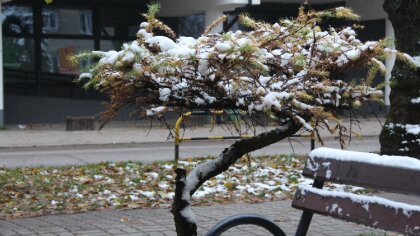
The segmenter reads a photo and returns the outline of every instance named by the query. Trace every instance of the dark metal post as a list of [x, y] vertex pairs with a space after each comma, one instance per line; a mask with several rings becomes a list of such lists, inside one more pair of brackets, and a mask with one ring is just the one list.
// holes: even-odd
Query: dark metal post
[[94, 3], [94, 5], [92, 8], [92, 15], [93, 29], [94, 45], [94, 49], [96, 50], [100, 50], [100, 46], [101, 28], [101, 9], [98, 3]]
[[315, 149], [315, 141], [313, 133], [311, 136], [311, 151]]
[[[303, 211], [298, 227], [296, 232], [295, 236], [304, 236], [306, 235], [308, 230], [313, 216], [313, 212], [305, 211]], [[324, 181], [317, 179], [315, 179], [313, 185], [312, 185], [313, 187], [321, 189], [323, 187]]]
[[35, 1], [35, 3], [33, 7], [33, 26], [34, 38], [35, 70], [35, 80], [36, 78], [38, 96], [42, 95], [41, 94], [41, 86], [42, 56], [42, 49], [41, 45], [42, 41], [41, 39], [42, 33], [42, 1]]
[[175, 142], [175, 163], [177, 164], [178, 163], [179, 155], [179, 143], [177, 142]]
[[24, 85], [24, 95], [28, 95], [28, 87], [29, 79], [29, 75], [28, 71], [25, 70], [24, 73], [24, 78], [25, 76], [24, 82], [25, 80]]
[[[315, 134], [314, 132], [316, 131], [312, 130], [311, 133], [311, 151], [315, 149]], [[310, 122], [312, 127], [314, 127], [315, 124], [313, 119], [312, 118]], [[321, 187], [322, 189], [322, 186]]]

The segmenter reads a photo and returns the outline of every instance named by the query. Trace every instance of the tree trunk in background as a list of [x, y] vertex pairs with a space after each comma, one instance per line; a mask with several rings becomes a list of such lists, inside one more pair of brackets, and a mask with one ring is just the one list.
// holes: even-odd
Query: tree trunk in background
[[[411, 68], [397, 60], [394, 67], [391, 80], [396, 83], [391, 83], [390, 110], [384, 127], [380, 135], [381, 151], [382, 154], [403, 155], [415, 157], [420, 159], [420, 133], [412, 128], [420, 127], [420, 103], [412, 102], [412, 99], [420, 98], [420, 68], [415, 69]], [[420, 0], [385, 0], [384, 7], [393, 26], [395, 34], [395, 45], [397, 50], [407, 53], [412, 56], [420, 56]]]

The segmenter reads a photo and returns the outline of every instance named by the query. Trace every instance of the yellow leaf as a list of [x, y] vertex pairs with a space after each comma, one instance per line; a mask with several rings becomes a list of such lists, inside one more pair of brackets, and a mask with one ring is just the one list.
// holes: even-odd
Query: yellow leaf
[[224, 183], [224, 187], [225, 187], [230, 190], [234, 190], [236, 188], [236, 184], [233, 182], [227, 181], [229, 182]]
[[120, 222], [126, 222], [131, 220], [128, 218], [122, 218], [121, 217]]

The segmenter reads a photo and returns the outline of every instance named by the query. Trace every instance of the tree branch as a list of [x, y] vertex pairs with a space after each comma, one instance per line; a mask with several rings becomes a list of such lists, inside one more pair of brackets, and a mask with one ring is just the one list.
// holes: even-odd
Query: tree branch
[[296, 124], [293, 120], [289, 120], [286, 124], [275, 129], [258, 135], [252, 138], [239, 140], [223, 151], [218, 158], [204, 162], [198, 165], [186, 176], [186, 170], [178, 168], [176, 171], [177, 175], [176, 180], [176, 188], [174, 202], [172, 208], [177, 234], [178, 236], [197, 235], [197, 229], [195, 217], [193, 212], [191, 209], [191, 197], [198, 188], [207, 180], [225, 171], [240, 158], [247, 153], [257, 150], [275, 143], [294, 134], [302, 127], [301, 124]]

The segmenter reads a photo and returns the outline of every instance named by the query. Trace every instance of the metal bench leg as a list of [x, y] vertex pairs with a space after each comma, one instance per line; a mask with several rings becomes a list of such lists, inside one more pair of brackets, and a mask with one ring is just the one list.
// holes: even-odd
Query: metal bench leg
[[295, 234], [295, 236], [304, 236], [306, 235], [309, 228], [309, 226], [313, 216], [313, 212], [303, 211], [299, 224], [297, 230]]
[[[295, 236], [304, 236], [306, 235], [310, 225], [313, 215], [313, 213], [308, 211], [303, 211]], [[321, 189], [323, 187], [324, 181], [317, 179], [315, 179], [313, 185], [312, 185], [313, 187]]]

